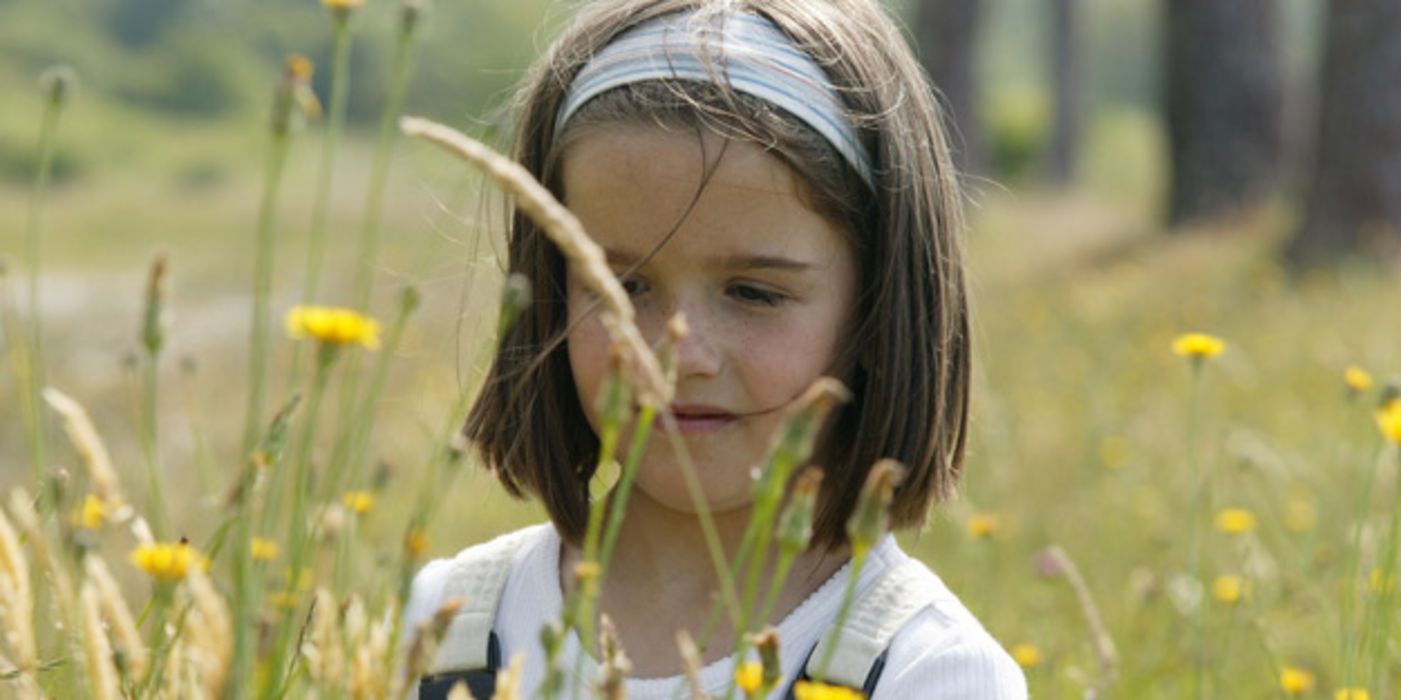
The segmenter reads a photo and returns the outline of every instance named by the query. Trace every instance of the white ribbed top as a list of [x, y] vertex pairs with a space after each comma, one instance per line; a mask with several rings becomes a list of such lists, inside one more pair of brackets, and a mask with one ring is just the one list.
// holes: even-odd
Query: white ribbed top
[[[966, 700], [1020, 700], [1026, 697], [1025, 681], [1019, 668], [948, 589], [932, 572], [927, 581], [933, 588], [934, 603], [920, 612], [894, 637], [873, 700], [955, 699]], [[561, 540], [552, 526], [545, 524], [526, 529], [500, 604], [495, 625], [505, 661], [520, 651], [525, 655], [523, 690], [531, 697], [544, 677], [543, 655], [539, 651], [539, 630], [547, 623], [559, 619], [564, 605], [558, 576]], [[805, 656], [834, 622], [850, 572], [848, 563], [776, 626], [784, 649], [782, 674], [790, 679], [798, 675]], [[416, 577], [406, 612], [405, 630], [431, 615], [441, 600], [451, 559], [431, 561]], [[627, 696], [633, 700], [668, 700], [686, 697], [683, 677], [634, 678], [627, 681]], [[870, 554], [859, 578], [858, 594], [890, 568], [910, 559], [889, 535]], [[706, 693], [721, 696], [730, 682], [735, 658], [730, 656], [707, 665], [700, 671], [700, 681]], [[578, 660], [586, 678], [596, 677], [596, 663], [587, 655], [581, 660], [579, 639], [571, 633], [563, 653], [564, 668], [573, 669]], [[770, 698], [781, 700], [786, 682]]]

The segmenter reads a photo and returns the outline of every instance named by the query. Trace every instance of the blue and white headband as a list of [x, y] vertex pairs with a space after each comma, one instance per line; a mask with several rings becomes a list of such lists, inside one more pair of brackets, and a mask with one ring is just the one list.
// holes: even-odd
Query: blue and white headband
[[771, 20], [745, 11], [703, 16], [694, 11], [664, 15], [621, 34], [599, 52], [577, 74], [554, 122], [558, 134], [571, 116], [590, 99], [616, 87], [656, 79], [710, 82], [723, 78], [734, 90], [760, 98], [790, 113], [825, 137], [870, 187], [876, 186], [871, 161], [853, 126], [844, 116], [845, 110], [837, 91], [817, 63], [789, 39]]

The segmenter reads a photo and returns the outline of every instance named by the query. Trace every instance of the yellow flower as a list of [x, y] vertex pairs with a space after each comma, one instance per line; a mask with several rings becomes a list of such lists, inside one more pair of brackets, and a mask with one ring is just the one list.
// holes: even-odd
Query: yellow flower
[[763, 669], [761, 664], [757, 662], [745, 662], [739, 666], [735, 673], [735, 682], [738, 688], [747, 695], [751, 695], [758, 691], [762, 683]]
[[380, 324], [371, 318], [349, 309], [334, 307], [306, 306], [296, 306], [289, 311], [285, 320], [286, 333], [293, 339], [311, 338], [325, 345], [336, 345], [359, 344], [369, 349], [378, 349]]
[[817, 681], [799, 680], [794, 687], [794, 694], [795, 700], [865, 700], [865, 695], [858, 691], [840, 686], [833, 686]]
[[1240, 508], [1222, 509], [1215, 517], [1215, 528], [1224, 534], [1237, 535], [1253, 532], [1256, 526], [1256, 518], [1251, 511]]
[[1386, 438], [1395, 443], [1401, 444], [1401, 399], [1393, 399], [1383, 408], [1377, 411], [1376, 418], [1379, 429]]
[[1310, 531], [1317, 525], [1317, 510], [1314, 498], [1305, 492], [1299, 492], [1290, 496], [1286, 501], [1284, 519], [1286, 527], [1289, 531], [1297, 534]]
[[345, 494], [343, 501], [346, 508], [354, 513], [358, 515], [363, 515], [369, 512], [374, 507], [374, 496], [370, 491], [364, 490], [350, 491]]
[[329, 9], [338, 10], [351, 10], [358, 9], [364, 5], [365, 0], [322, 0], [323, 5]]
[[1369, 390], [1374, 386], [1374, 381], [1372, 375], [1358, 366], [1348, 366], [1344, 372], [1344, 381], [1350, 391], [1354, 393], [1361, 393]]
[[1120, 469], [1128, 463], [1132, 456], [1132, 444], [1127, 438], [1120, 436], [1106, 436], [1099, 442], [1099, 456], [1102, 463], [1107, 469]]
[[286, 59], [285, 65], [287, 74], [295, 80], [302, 82], [310, 82], [314, 72], [314, 64], [309, 58], [302, 54], [295, 53], [289, 55]]
[[971, 516], [966, 523], [968, 533], [974, 539], [990, 539], [1000, 534], [1002, 527], [1001, 519], [997, 514], [980, 512]]
[[1218, 338], [1204, 333], [1189, 333], [1178, 336], [1174, 341], [1172, 347], [1173, 352], [1178, 355], [1195, 359], [1211, 357], [1221, 354], [1225, 348], [1225, 342]]
[[1029, 669], [1038, 666], [1042, 661], [1042, 655], [1041, 651], [1037, 646], [1027, 643], [1018, 643], [1012, 647], [1011, 654], [1016, 663], [1023, 668]]
[[1228, 605], [1238, 603], [1249, 591], [1249, 584], [1242, 577], [1234, 575], [1224, 575], [1216, 578], [1212, 585], [1212, 595], [1217, 601]]
[[1300, 695], [1311, 691], [1315, 684], [1315, 678], [1312, 673], [1304, 669], [1286, 666], [1281, 670], [1280, 679], [1280, 687], [1287, 695]]
[[151, 576], [161, 581], [170, 582], [182, 580], [192, 567], [208, 568], [208, 559], [195, 549], [183, 542], [175, 543], [160, 542], [140, 545], [130, 555], [131, 562]]
[[1334, 700], [1370, 700], [1370, 694], [1368, 690], [1364, 688], [1348, 687], [1350, 688], [1341, 688], [1335, 691], [1334, 696]]
[[278, 543], [272, 540], [254, 537], [251, 541], [250, 545], [251, 555], [252, 559], [260, 561], [270, 561], [277, 558], [279, 553], [279, 547]]
[[82, 529], [93, 531], [99, 530], [107, 517], [107, 507], [102, 498], [94, 494], [88, 494], [84, 499], [83, 503], [77, 514], [77, 523]]
[[295, 609], [299, 604], [299, 598], [296, 593], [285, 591], [277, 591], [270, 594], [268, 600], [273, 607], [281, 609]]
[[1369, 591], [1374, 594], [1391, 593], [1395, 588], [1396, 579], [1394, 574], [1386, 576], [1384, 581], [1382, 571], [1377, 568], [1373, 568], [1369, 574], [1368, 583]]
[[417, 558], [421, 556], [427, 550], [428, 544], [428, 539], [426, 534], [422, 528], [413, 527], [405, 535], [404, 545], [406, 550], [412, 557]]

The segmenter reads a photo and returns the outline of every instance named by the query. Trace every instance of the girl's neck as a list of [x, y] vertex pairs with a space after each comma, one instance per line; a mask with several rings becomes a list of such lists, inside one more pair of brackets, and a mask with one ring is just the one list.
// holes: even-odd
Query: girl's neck
[[[628, 511], [611, 560], [601, 594], [600, 609], [612, 616], [638, 677], [668, 676], [681, 671], [675, 640], [677, 630], [684, 628], [698, 638], [714, 602], [722, 595], [713, 556], [697, 516], [663, 507], [638, 490], [629, 499]], [[775, 625], [835, 573], [850, 556], [845, 550], [835, 552], [811, 551], [798, 556], [767, 623]], [[739, 547], [752, 510], [748, 507], [711, 514], [727, 566]], [[735, 633], [727, 615], [721, 614], [702, 658], [708, 663], [732, 653]], [[560, 579], [567, 594], [572, 577], [569, 573], [582, 554], [575, 548], [567, 545], [562, 553]], [[775, 555], [771, 552], [760, 588], [760, 602], [767, 594]]]

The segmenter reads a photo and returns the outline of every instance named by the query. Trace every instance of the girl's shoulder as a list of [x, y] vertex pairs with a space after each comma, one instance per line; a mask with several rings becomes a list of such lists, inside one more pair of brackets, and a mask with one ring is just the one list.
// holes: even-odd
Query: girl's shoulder
[[1026, 678], [1011, 657], [958, 598], [930, 568], [895, 547], [884, 551], [892, 568], [898, 566], [906, 585], [924, 603], [893, 637], [887, 650], [884, 670], [876, 687], [875, 700], [902, 700], [906, 698], [960, 698], [973, 697], [990, 700], [1021, 700], [1027, 697]]
[[[500, 588], [491, 584], [496, 578], [503, 585], [511, 570], [533, 552], [558, 540], [558, 536], [551, 524], [545, 523], [523, 528], [465, 548], [452, 557], [435, 559], [424, 565], [414, 577], [404, 613], [404, 630], [412, 630], [419, 623], [432, 617], [445, 600], [445, 593], [452, 587], [471, 587], [480, 589], [482, 585], [492, 588]], [[464, 576], [471, 576], [474, 581], [461, 581]]]

